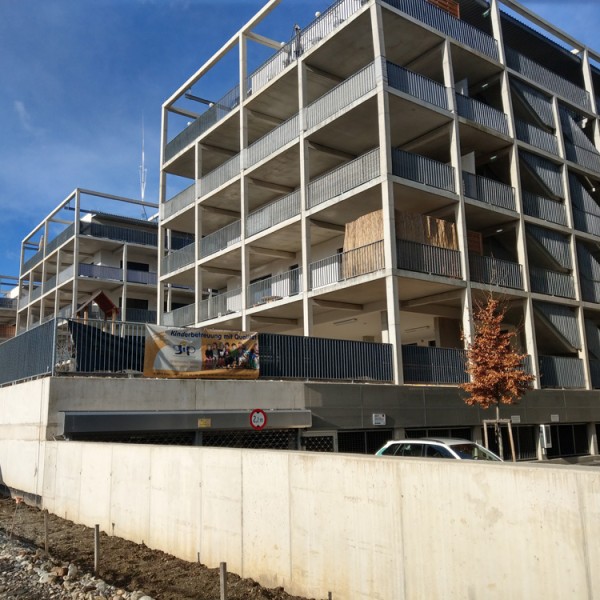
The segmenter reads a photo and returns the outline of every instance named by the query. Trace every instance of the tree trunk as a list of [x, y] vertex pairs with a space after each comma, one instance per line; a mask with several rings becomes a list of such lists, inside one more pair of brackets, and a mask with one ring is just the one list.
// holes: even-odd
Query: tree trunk
[[503, 444], [501, 429], [500, 424], [500, 412], [499, 408], [501, 403], [498, 400], [496, 406], [495, 433], [498, 447], [498, 451], [500, 458], [504, 459]]

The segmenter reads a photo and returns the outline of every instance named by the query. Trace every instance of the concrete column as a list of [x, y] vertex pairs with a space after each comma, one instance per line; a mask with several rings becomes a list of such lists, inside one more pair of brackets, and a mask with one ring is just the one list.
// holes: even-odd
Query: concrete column
[[79, 264], [80, 242], [80, 210], [81, 206], [80, 191], [78, 188], [75, 192], [75, 198], [74, 239], [73, 264], [73, 284], [72, 307], [72, 316], [75, 317], [78, 303], [78, 276]]
[[251, 277], [250, 253], [246, 245], [246, 220], [249, 210], [249, 191], [247, 179], [245, 175], [246, 165], [246, 149], [248, 145], [248, 115], [243, 103], [247, 93], [247, 42], [244, 34], [240, 33], [238, 41], [239, 58], [240, 98], [240, 136], [239, 140], [241, 156], [241, 174], [240, 187], [241, 195], [240, 204], [241, 238], [242, 249], [241, 256], [241, 286], [242, 330], [249, 330], [250, 319], [247, 315], [247, 292]]
[[[194, 281], [194, 318], [195, 324], [200, 324], [200, 307], [202, 300], [202, 270], [199, 263], [200, 259], [200, 252], [203, 229], [203, 209], [198, 200], [199, 192], [199, 184], [202, 171], [202, 148], [200, 144], [196, 142], [195, 147], [195, 170], [196, 192], [196, 199], [194, 205], [195, 242]], [[171, 310], [172, 294], [171, 286], [169, 289], [169, 310]]]
[[122, 250], [122, 265], [123, 283], [121, 293], [121, 320], [126, 322], [127, 318], [126, 314], [127, 300], [127, 286], [128, 288], [127, 282], [128, 266], [127, 268], [128, 254], [128, 247], [125, 243]]
[[589, 95], [590, 102], [590, 106], [589, 110], [595, 115], [598, 115], [598, 110], [596, 105], [594, 88], [590, 64], [589, 50], [585, 47], [580, 54], [582, 61], [582, 71], [585, 88]]
[[[161, 135], [160, 158], [159, 195], [159, 224], [157, 240], [158, 245], [157, 252], [157, 289], [156, 293], [157, 311], [157, 321], [160, 326], [164, 323], [163, 312], [164, 314], [165, 286], [161, 281], [162, 271], [162, 259], [165, 253], [165, 229], [162, 223], [162, 217], [161, 217], [166, 196], [166, 174], [163, 169], [164, 157], [164, 150], [167, 142], [168, 130], [168, 110], [163, 106], [161, 116]], [[170, 299], [167, 299], [167, 310], [169, 310], [170, 304]]]

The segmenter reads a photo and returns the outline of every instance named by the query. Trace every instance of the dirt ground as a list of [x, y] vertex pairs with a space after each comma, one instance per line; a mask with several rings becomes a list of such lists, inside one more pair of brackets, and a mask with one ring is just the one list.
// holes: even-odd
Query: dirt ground
[[[220, 600], [219, 569], [211, 569], [199, 563], [189, 563], [159, 551], [102, 533], [100, 540], [100, 560], [98, 576], [111, 585], [130, 591], [142, 589], [155, 600]], [[94, 530], [48, 514], [49, 555], [66, 563], [74, 563], [83, 571], [92, 572], [94, 563]], [[0, 529], [18, 539], [31, 542], [40, 548], [44, 548], [44, 512], [21, 503], [17, 504], [12, 498], [0, 497]], [[288, 595], [282, 588], [266, 589], [249, 579], [243, 579], [232, 573], [227, 574], [227, 600], [308, 600], [300, 597]]]

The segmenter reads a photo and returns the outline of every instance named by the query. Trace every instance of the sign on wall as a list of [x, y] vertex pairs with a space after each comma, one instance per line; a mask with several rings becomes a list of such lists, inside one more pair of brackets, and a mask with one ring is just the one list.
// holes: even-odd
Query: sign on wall
[[181, 328], [147, 325], [145, 346], [144, 377], [173, 378], [242, 379], [257, 379], [259, 374], [258, 334], [254, 332], [247, 332], [198, 328]]

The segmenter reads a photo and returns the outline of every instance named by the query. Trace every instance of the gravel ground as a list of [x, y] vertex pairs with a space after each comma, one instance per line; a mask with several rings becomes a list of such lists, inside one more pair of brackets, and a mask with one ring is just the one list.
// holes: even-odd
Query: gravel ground
[[[44, 553], [44, 512], [9, 498], [0, 498], [0, 600], [26, 599], [45, 600], [55, 599], [82, 600], [220, 600], [220, 581], [218, 569], [210, 569], [198, 563], [190, 563], [122, 539], [100, 534], [100, 563], [98, 577], [93, 577], [93, 530], [49, 514], [48, 519], [49, 554]], [[282, 588], [266, 589], [249, 579], [243, 579], [232, 573], [227, 574], [227, 600], [308, 600], [300, 597], [288, 595]]]

